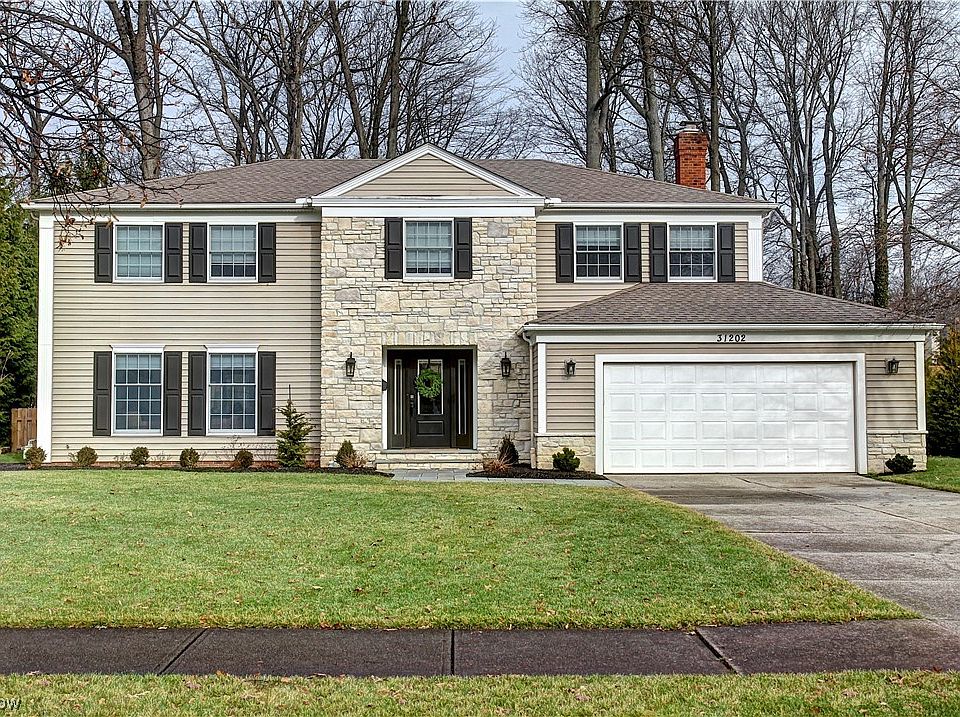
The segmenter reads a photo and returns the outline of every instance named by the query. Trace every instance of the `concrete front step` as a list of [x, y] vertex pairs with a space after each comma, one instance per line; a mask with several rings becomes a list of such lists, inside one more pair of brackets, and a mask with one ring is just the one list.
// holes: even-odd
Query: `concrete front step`
[[418, 450], [414, 451], [399, 451], [382, 454], [377, 462], [377, 469], [382, 471], [403, 470], [445, 470], [449, 469], [474, 470], [479, 468], [483, 458], [482, 454], [478, 451], [471, 450], [441, 451]]

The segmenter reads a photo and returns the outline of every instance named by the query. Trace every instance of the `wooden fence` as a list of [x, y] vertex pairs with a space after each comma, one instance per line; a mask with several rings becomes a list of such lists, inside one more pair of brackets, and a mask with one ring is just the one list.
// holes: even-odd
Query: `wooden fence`
[[31, 440], [35, 441], [37, 436], [37, 410], [35, 406], [32, 408], [20, 408], [11, 410], [11, 450], [16, 451], [28, 444]]

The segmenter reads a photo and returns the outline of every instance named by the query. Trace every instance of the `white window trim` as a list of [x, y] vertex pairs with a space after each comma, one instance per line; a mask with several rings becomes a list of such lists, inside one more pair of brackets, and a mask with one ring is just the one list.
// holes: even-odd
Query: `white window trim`
[[[574, 283], [610, 283], [621, 284], [625, 283], [624, 278], [625, 250], [625, 229], [623, 223], [613, 222], [594, 221], [592, 222], [574, 222], [573, 241], [574, 260], [573, 265]], [[619, 227], [620, 231], [620, 253], [621, 257], [620, 266], [620, 277], [579, 277], [577, 274], [577, 229], [580, 227]]]
[[[456, 227], [454, 217], [418, 217], [416, 218], [403, 218], [403, 225], [402, 256], [403, 281], [415, 283], [426, 282], [451, 282], [455, 280], [456, 266], [455, 267], [456, 255], [455, 245], [456, 239], [455, 235]], [[406, 258], [407, 254], [407, 226], [409, 222], [419, 223], [424, 222], [444, 222], [449, 224], [451, 228], [451, 269], [450, 274], [408, 274]]]
[[[113, 219], [111, 228], [112, 238], [112, 279], [113, 283], [132, 284], [151, 284], [164, 283], [165, 279], [164, 274], [165, 255], [164, 236], [164, 228], [165, 222], [149, 218], [130, 217], [122, 219]], [[159, 277], [118, 277], [117, 272], [118, 267], [117, 256], [117, 229], [121, 226], [159, 226], [161, 230], [161, 243], [160, 247], [161, 265], [161, 271]]]
[[[258, 436], [259, 416], [258, 398], [259, 390], [259, 366], [258, 345], [205, 345], [207, 351], [205, 374], [205, 436]], [[255, 389], [254, 404], [254, 429], [210, 429], [211, 386], [210, 381], [211, 365], [210, 354], [252, 354], [254, 358], [254, 385]]]
[[[207, 274], [207, 283], [222, 284], [251, 284], [259, 282], [259, 222], [240, 221], [236, 222], [216, 221], [207, 224], [207, 250], [206, 254]], [[254, 263], [255, 273], [253, 277], [213, 277], [212, 272], [212, 228], [223, 226], [254, 226]]]
[[[667, 269], [667, 281], [678, 283], [718, 283], [718, 224], [714, 222], [707, 222], [687, 221], [685, 222], [673, 222], [667, 224], [667, 255], [666, 259]], [[675, 226], [713, 226], [713, 277], [678, 277], [672, 276], [670, 272], [670, 256], [671, 248], [670, 244], [671, 230]]]
[[[164, 409], [163, 388], [165, 384], [165, 370], [163, 358], [164, 345], [152, 344], [148, 345], [126, 344], [115, 344], [110, 346], [112, 350], [111, 361], [111, 436], [163, 436]], [[121, 430], [116, 428], [116, 358], [118, 354], [134, 354], [132, 353], [160, 355], [160, 366], [161, 373], [160, 378], [161, 397], [160, 426], [158, 430], [150, 431], [125, 429]]]

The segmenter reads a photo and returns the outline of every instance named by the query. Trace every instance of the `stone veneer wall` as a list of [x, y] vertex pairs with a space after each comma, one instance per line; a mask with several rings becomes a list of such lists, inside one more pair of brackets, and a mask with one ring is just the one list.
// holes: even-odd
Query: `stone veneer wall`
[[[477, 381], [476, 445], [481, 452], [492, 453], [505, 433], [513, 434], [520, 455], [530, 450], [528, 345], [516, 334], [525, 322], [536, 318], [536, 230], [534, 217], [474, 218], [473, 279], [411, 282], [384, 278], [384, 223], [382, 219], [325, 217], [322, 226], [321, 303], [322, 307], [320, 452], [323, 465], [332, 460], [341, 442], [347, 438], [374, 463], [382, 458], [384, 393], [382, 388], [384, 348], [426, 346], [475, 348]], [[500, 361], [506, 351], [513, 364], [512, 376], [505, 380], [500, 373]], [[344, 362], [351, 351], [357, 362], [353, 380], [344, 376]]]
[[867, 437], [868, 471], [872, 473], [880, 473], [889, 472], [884, 462], [898, 453], [912, 457], [916, 465], [916, 470], [925, 470], [927, 462], [926, 441], [926, 433], [914, 431], [903, 431], [901, 432], [869, 432]]
[[533, 460], [538, 468], [553, 468], [552, 455], [567, 446], [576, 452], [581, 461], [580, 470], [594, 471], [596, 466], [595, 458], [596, 450], [595, 435], [561, 435], [554, 436], [540, 435], [535, 437], [534, 444], [534, 455]]

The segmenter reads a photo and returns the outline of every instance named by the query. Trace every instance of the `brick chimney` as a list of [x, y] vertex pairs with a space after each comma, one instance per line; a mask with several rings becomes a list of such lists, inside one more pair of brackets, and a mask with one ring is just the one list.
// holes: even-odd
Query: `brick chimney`
[[698, 189], [706, 189], [706, 175], [707, 157], [709, 141], [707, 135], [700, 130], [697, 121], [684, 121], [674, 139], [674, 146], [677, 184]]

